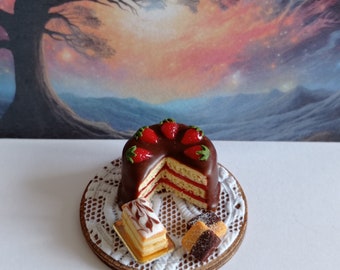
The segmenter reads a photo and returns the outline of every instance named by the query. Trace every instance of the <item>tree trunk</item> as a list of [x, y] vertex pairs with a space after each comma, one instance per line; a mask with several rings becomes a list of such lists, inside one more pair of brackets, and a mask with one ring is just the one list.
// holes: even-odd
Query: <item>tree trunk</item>
[[3, 116], [0, 121], [0, 137], [7, 137], [36, 138], [122, 138], [123, 136], [104, 123], [96, 123], [85, 120], [76, 115], [55, 93], [48, 81], [44, 64], [44, 56], [42, 48], [42, 38], [45, 24], [47, 20], [43, 18], [44, 13], [46, 17], [49, 11], [43, 11], [35, 14], [26, 10], [20, 12], [20, 9], [15, 11], [16, 21], [9, 34], [15, 69], [15, 73], [16, 93], [13, 101]]

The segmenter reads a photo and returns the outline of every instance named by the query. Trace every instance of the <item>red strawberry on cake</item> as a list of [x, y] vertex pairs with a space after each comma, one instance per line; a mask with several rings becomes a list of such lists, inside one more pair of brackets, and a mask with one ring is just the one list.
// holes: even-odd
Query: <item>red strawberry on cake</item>
[[197, 143], [201, 141], [204, 135], [204, 132], [199, 128], [194, 126], [186, 130], [186, 131], [181, 141], [182, 144], [193, 144]]
[[[203, 132], [200, 128], [177, 123], [172, 119], [166, 119], [160, 123], [141, 129], [142, 136], [134, 136], [128, 140], [123, 149], [122, 156], [122, 178], [119, 186], [117, 199], [119, 206], [140, 197], [151, 198], [155, 192], [167, 191], [201, 208], [214, 211], [217, 207], [219, 200], [220, 188], [220, 184], [218, 180], [218, 169], [216, 151], [214, 146], [208, 137]], [[143, 138], [146, 133], [146, 129], [149, 137], [158, 138], [150, 140]]]
[[149, 143], [157, 143], [158, 141], [158, 137], [154, 131], [155, 130], [153, 130], [147, 126], [140, 128], [134, 135], [137, 140], [140, 138], [143, 141]]
[[173, 119], [169, 118], [164, 120], [160, 123], [161, 127], [161, 130], [164, 136], [169, 139], [171, 140], [175, 138], [178, 131], [179, 125]]
[[134, 145], [127, 150], [126, 155], [126, 159], [131, 163], [139, 163], [143, 161], [148, 160], [151, 156], [151, 152], [143, 148], [138, 147], [135, 145]]
[[204, 145], [196, 145], [186, 149], [184, 152], [184, 154], [191, 158], [195, 160], [208, 160], [209, 156], [210, 156], [210, 152], [209, 148]]

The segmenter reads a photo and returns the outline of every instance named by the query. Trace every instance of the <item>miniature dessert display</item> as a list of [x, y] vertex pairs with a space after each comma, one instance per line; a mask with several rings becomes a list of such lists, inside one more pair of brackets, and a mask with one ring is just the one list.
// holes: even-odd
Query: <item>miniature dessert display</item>
[[122, 157], [114, 160], [101, 169], [88, 184], [81, 199], [80, 210], [81, 227], [87, 242], [96, 255], [111, 268], [122, 270], [150, 270], [161, 269], [174, 270], [183, 269], [192, 270], [196, 269], [207, 270], [218, 269], [233, 256], [243, 240], [247, 224], [247, 205], [245, 195], [240, 185], [233, 175], [223, 166], [217, 162], [217, 154], [213, 144], [200, 128], [178, 123], [171, 119], [166, 119], [158, 124], [142, 127], [128, 140], [123, 148]]
[[207, 226], [221, 239], [225, 236], [227, 232], [227, 228], [226, 224], [222, 221], [220, 217], [216, 215], [216, 213], [209, 211], [202, 213], [188, 221], [187, 226], [188, 231], [196, 222], [200, 221], [204, 223]]
[[122, 178], [119, 186], [117, 200], [119, 207], [124, 204], [139, 197], [143, 197], [150, 199], [156, 192], [164, 190], [170, 192], [194, 205], [204, 209], [215, 211], [219, 202], [220, 192], [220, 184], [218, 180], [218, 168], [216, 151], [213, 144], [200, 128], [178, 123], [171, 119], [166, 119], [160, 123], [147, 127], [140, 128], [133, 137], [128, 140], [123, 149], [122, 156]]
[[201, 261], [206, 261], [209, 257], [219, 245], [221, 243], [221, 239], [207, 226], [201, 221], [197, 221], [196, 223], [192, 225], [190, 229], [187, 232], [182, 239], [182, 245], [184, 250], [188, 253], [193, 256], [197, 259]]
[[138, 262], [143, 263], [153, 260], [173, 250], [174, 246], [170, 239], [168, 239], [166, 229], [160, 221], [157, 215], [153, 211], [151, 203], [144, 198], [138, 198], [127, 203], [122, 206], [122, 220], [118, 220], [114, 225], [115, 229], [120, 236], [122, 240], [127, 246], [132, 254]]

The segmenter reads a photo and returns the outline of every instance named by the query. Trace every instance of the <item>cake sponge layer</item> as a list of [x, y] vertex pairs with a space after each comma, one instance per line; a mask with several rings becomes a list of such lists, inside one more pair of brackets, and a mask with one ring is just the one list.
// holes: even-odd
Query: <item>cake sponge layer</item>
[[221, 242], [221, 239], [206, 225], [201, 221], [197, 221], [187, 232], [182, 239], [182, 245], [184, 250], [188, 253], [193, 256], [200, 261], [204, 261], [208, 259], [208, 258], [218, 246]]

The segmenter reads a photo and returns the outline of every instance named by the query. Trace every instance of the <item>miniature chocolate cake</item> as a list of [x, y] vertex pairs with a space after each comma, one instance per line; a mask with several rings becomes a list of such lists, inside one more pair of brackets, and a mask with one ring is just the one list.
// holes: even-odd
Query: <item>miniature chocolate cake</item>
[[122, 156], [122, 178], [119, 186], [117, 200], [120, 207], [124, 204], [137, 198], [142, 197], [150, 199], [155, 192], [164, 191], [172, 192], [176, 195], [201, 208], [209, 210], [215, 211], [219, 202], [220, 188], [220, 184], [218, 180], [218, 167], [215, 147], [210, 140], [203, 132], [200, 128], [177, 123], [171, 119], [167, 119], [158, 124], [139, 129], [133, 137], [128, 140], [123, 149]]

